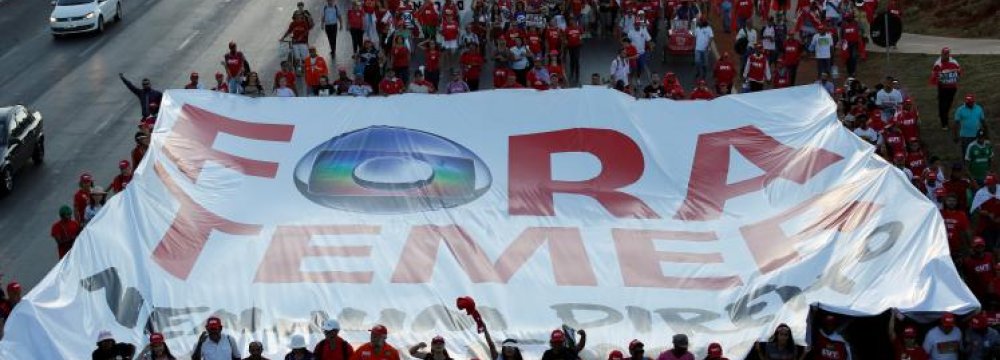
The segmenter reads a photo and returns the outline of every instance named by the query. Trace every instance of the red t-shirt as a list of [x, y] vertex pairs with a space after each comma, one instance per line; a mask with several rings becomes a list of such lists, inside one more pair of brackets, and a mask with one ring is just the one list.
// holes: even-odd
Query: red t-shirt
[[354, 351], [351, 345], [339, 337], [335, 339], [336, 346], [331, 349], [329, 340], [325, 339], [322, 340], [315, 346], [313, 354], [316, 360], [349, 360]]
[[505, 68], [496, 68], [493, 73], [493, 88], [505, 88], [507, 84], [506, 83], [508, 76], [513, 73]]
[[354, 29], [356, 30], [363, 29], [363, 12], [359, 9], [350, 9], [347, 13], [348, 23], [350, 29]]
[[960, 206], [959, 210], [940, 210], [946, 226], [947, 235], [950, 249], [953, 254], [960, 248], [961, 236], [969, 229], [969, 222], [968, 218]]
[[848, 353], [847, 346], [844, 342], [832, 340], [821, 334], [817, 339], [815, 360], [843, 360], [848, 359], [847, 354]]
[[801, 46], [798, 40], [794, 39], [786, 39], [784, 42], [784, 53], [782, 54], [782, 58], [786, 66], [795, 66], [799, 64], [801, 55]]
[[906, 153], [906, 143], [903, 135], [899, 132], [886, 132], [884, 135], [885, 142], [889, 149], [891, 153], [886, 155], [892, 156], [897, 153]]
[[459, 33], [459, 27], [457, 23], [453, 22], [448, 22], [443, 25], [441, 30], [441, 34], [445, 41], [457, 40]]
[[927, 166], [926, 162], [925, 157], [922, 151], [911, 151], [907, 153], [907, 158], [906, 162], [907, 166], [913, 174], [923, 174], [923, 173]]
[[394, 46], [392, 49], [392, 66], [396, 68], [408, 67], [410, 63], [410, 53], [409, 49], [405, 46]]
[[89, 202], [90, 196], [90, 192], [80, 189], [74, 194], [74, 213], [76, 221], [83, 222], [84, 213], [87, 206]]
[[464, 66], [462, 66], [464, 77], [466, 81], [479, 79], [483, 65], [485, 61], [483, 57], [479, 52], [473, 51], [467, 51], [460, 56], [460, 63]]
[[553, 64], [551, 64], [546, 66], [546, 68], [551, 76], [554, 75], [558, 75], [561, 79], [565, 79], [565, 75], [563, 67], [559, 65]]
[[227, 52], [224, 56], [224, 60], [226, 64], [226, 70], [229, 77], [234, 77], [239, 76], [242, 72], [244, 68], [244, 56], [241, 52], [237, 52], [234, 54]]
[[293, 43], [308, 43], [309, 27], [309, 23], [305, 20], [298, 20], [290, 22], [288, 29], [291, 33], [291, 39]]
[[638, 68], [637, 61], [638, 51], [634, 44], [630, 44], [625, 47], [625, 53], [629, 60], [629, 70], [634, 71]]
[[418, 16], [420, 21], [422, 25], [428, 26], [435, 27], [439, 25], [440, 21], [440, 17], [433, 5], [433, 3], [428, 2], [429, 6], [424, 6], [420, 8]]
[[962, 69], [958, 63], [950, 59], [946, 62], [936, 62], [932, 69], [931, 84], [934, 85], [945, 88], [957, 88], [959, 79], [962, 73]]
[[987, 294], [988, 286], [992, 283], [994, 276], [994, 271], [993, 267], [994, 263], [993, 255], [989, 252], [985, 252], [981, 258], [976, 258], [972, 256], [965, 258], [962, 264], [962, 270], [965, 277], [966, 284], [975, 295], [980, 296]]
[[530, 32], [527, 37], [527, 45], [530, 51], [534, 54], [542, 54], [542, 39], [541, 35], [536, 32]]
[[129, 175], [125, 175], [119, 174], [114, 178], [112, 182], [109, 186], [109, 190], [111, 190], [116, 193], [123, 191], [130, 182], [133, 176]]
[[690, 100], [710, 100], [714, 99], [714, 95], [709, 89], [696, 88], [690, 95]]
[[371, 14], [376, 12], [377, 8], [377, 2], [374, 0], [365, 0], [362, 7], [364, 13]]
[[735, 66], [731, 62], [723, 60], [719, 60], [716, 64], [713, 72], [716, 84], [725, 84], [729, 85], [733, 84], [736, 73]]
[[554, 50], [559, 50], [561, 45], [562, 32], [559, 28], [555, 27], [550, 27], [545, 30], [546, 45], [549, 51]]
[[75, 240], [81, 231], [82, 230], [79, 222], [71, 219], [67, 220], [60, 219], [53, 224], [50, 231], [51, 236], [55, 239], [57, 239], [58, 258], [62, 259], [72, 246]]
[[894, 360], [930, 360], [927, 354], [924, 350], [919, 344], [915, 344], [914, 348], [909, 349], [905, 348], [900, 340], [896, 339], [893, 343], [893, 346], [895, 350], [895, 355]]
[[574, 47], [578, 47], [582, 45], [582, 30], [577, 26], [568, 26], [566, 30], [567, 46], [572, 48]]
[[919, 138], [919, 113], [915, 110], [903, 110], [896, 113], [896, 121], [899, 127], [905, 138]]
[[782, 72], [775, 70], [772, 75], [773, 87], [774, 89], [784, 88], [790, 86], [790, 75], [791, 75], [789, 71]]
[[944, 181], [942, 185], [952, 194], [955, 194], [957, 199], [958, 207], [960, 209], [969, 210], [968, 199], [968, 193], [972, 188], [972, 183], [969, 179], [963, 178], [958, 179], [951, 179]]
[[392, 79], [386, 78], [380, 82], [379, 86], [379, 90], [382, 95], [390, 95], [401, 94], [405, 86], [404, 82], [399, 78]]
[[767, 63], [767, 59], [765, 56], [757, 54], [758, 55], [753, 55], [748, 58], [748, 62], [749, 70], [747, 73], [747, 78], [752, 81], [760, 82], [764, 82], [766, 79]]
[[425, 71], [429, 72], [438, 71], [440, 64], [441, 53], [438, 49], [428, 50], [425, 54], [426, 63], [425, 66]]
[[296, 85], [296, 75], [294, 71], [290, 71], [286, 72], [282, 70], [280, 70], [275, 73], [274, 78], [274, 87], [277, 88], [280, 78], [285, 78], [287, 86], [292, 89], [295, 89]]
[[754, 9], [752, 1], [748, 0], [737, 0], [734, 6], [734, 13], [737, 18], [748, 18], [752, 17]]

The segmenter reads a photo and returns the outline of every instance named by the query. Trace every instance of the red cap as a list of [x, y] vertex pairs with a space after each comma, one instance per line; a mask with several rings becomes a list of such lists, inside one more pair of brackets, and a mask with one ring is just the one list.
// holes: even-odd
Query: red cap
[[711, 343], [708, 348], [708, 356], [710, 357], [721, 358], [723, 355], [723, 351], [721, 345], [717, 343]]
[[997, 180], [996, 176], [992, 174], [987, 174], [984, 180], [984, 181], [986, 185], [995, 185], [997, 184]]
[[435, 336], [432, 340], [432, 344], [443, 344], [445, 343], [445, 339], [441, 336]]
[[79, 182], [93, 182], [93, 180], [92, 175], [86, 172], [85, 172], [81, 174], [79, 178]]
[[161, 344], [165, 343], [165, 340], [163, 335], [159, 333], [152, 333], [150, 336], [149, 340], [150, 344]]
[[970, 93], [965, 96], [965, 101], [968, 102], [974, 102], [975, 100], [975, 95]]
[[550, 337], [550, 342], [563, 342], [565, 339], [565, 335], [562, 331], [557, 329], [558, 330], [553, 330]]
[[640, 347], [644, 347], [644, 345], [641, 341], [637, 339], [634, 339], [629, 343], [628, 348], [630, 351], [635, 350], [635, 349]]
[[[939, 188], [934, 191], [934, 195], [937, 197], [944, 197], [948, 195], [948, 191], [946, 189], [942, 188]], [[926, 177], [930, 178], [932, 173], [931, 173]]]
[[950, 52], [950, 48], [948, 47], [943, 47], [941, 51], [942, 54], [949, 54]]
[[131, 165], [129, 161], [127, 160], [121, 160], [119, 163], [119, 169], [125, 169], [129, 167]]
[[838, 94], [843, 94], [845, 91], [843, 87], [836, 87], [835, 89], [835, 93]]
[[882, 112], [880, 111], [875, 111], [870, 114], [870, 115], [871, 120], [878, 119], [876, 120], [881, 120], [882, 116]]
[[22, 287], [18, 282], [15, 281], [11, 282], [7, 285], [7, 291], [8, 293], [16, 291], [21, 291]]
[[666, 78], [672, 78], [676, 77], [676, 74], [673, 72], [667, 71], [664, 76]]
[[915, 143], [919, 144], [919, 138], [917, 137], [909, 137], [908, 139], [907, 137], [907, 142], [910, 143]]
[[212, 316], [214, 317], [209, 317], [206, 322], [206, 328], [210, 330], [215, 329], [222, 329], [222, 324], [221, 320], [217, 317]]
[[946, 326], [954, 326], [955, 324], [955, 319], [954, 314], [950, 313], [945, 313], [941, 318], [941, 325]]
[[978, 314], [971, 319], [970, 323], [970, 327], [977, 330], [981, 330], [986, 328], [987, 326], [987, 322], [983, 315], [982, 314]]
[[608, 360], [620, 360], [624, 359], [623, 353], [618, 350], [614, 350], [610, 352], [608, 356]]
[[904, 99], [904, 104], [913, 104], [913, 99], [909, 97], [908, 97]]
[[559, 51], [554, 49], [549, 52], [549, 55], [558, 55], [559, 53]]
[[[937, 172], [933, 171], [928, 171], [925, 177], [925, 178], [929, 180], [936, 180], [937, 178]], [[942, 188], [940, 188], [935, 191], [937, 192], [938, 190], [945, 191], [947, 191]]]
[[378, 335], [387, 335], [388, 331], [386, 327], [382, 325], [374, 325], [370, 330], [371, 333]]
[[916, 329], [911, 326], [907, 326], [904, 330], [902, 335], [906, 338], [915, 338], [916, 336]]
[[707, 83], [704, 79], [700, 79], [697, 81], [697, 85], [699, 86], [703, 86], [707, 85]]
[[981, 246], [985, 246], [986, 244], [985, 240], [981, 237], [977, 236], [975, 236], [972, 242], [974, 247]]

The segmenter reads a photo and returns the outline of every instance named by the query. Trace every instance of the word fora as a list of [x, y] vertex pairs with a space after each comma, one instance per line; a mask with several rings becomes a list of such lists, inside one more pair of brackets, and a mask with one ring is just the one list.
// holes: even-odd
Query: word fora
[[[558, 193], [586, 196], [595, 200], [615, 218], [659, 219], [663, 216], [635, 196], [621, 190], [641, 179], [646, 164], [640, 147], [626, 135], [610, 129], [577, 128], [509, 137], [508, 213], [512, 216], [555, 217], [554, 195]], [[762, 190], [770, 182], [779, 178], [802, 184], [843, 157], [822, 149], [796, 149], [785, 145], [752, 126], [699, 135], [685, 201], [672, 218], [683, 221], [705, 221], [719, 219], [727, 199]], [[547, 245], [557, 286], [598, 286], [578, 227], [530, 227], [523, 230], [495, 261], [489, 260], [473, 238], [458, 225], [423, 225], [412, 227], [404, 244], [404, 253], [390, 278], [393, 283], [428, 283], [435, 268], [437, 249], [443, 243], [473, 283], [506, 283], [542, 245]], [[826, 231], [850, 232], [866, 223], [878, 204], [854, 200], [857, 186], [845, 185], [818, 195], [768, 219], [738, 227], [760, 273], [768, 273], [799, 258], [791, 244]], [[295, 125], [253, 123], [225, 117], [185, 104], [163, 146], [164, 155], [193, 184], [208, 160], [248, 176], [275, 179], [279, 164], [230, 154], [212, 147], [219, 134], [266, 142], [290, 142]], [[636, 229], [611, 229], [625, 286], [684, 289], [727, 289], [743, 285], [739, 276], [691, 277], [666, 277], [660, 269], [663, 262], [714, 264], [723, 262], [722, 253], [687, 253], [655, 250], [654, 241], [663, 240], [711, 242], [719, 240], [715, 232]], [[379, 225], [316, 225], [312, 226], [277, 226], [254, 281], [262, 283], [320, 282], [325, 283], [371, 283], [373, 272], [300, 272], [305, 257], [371, 257], [371, 246], [317, 246], [309, 243], [313, 236], [361, 235], [380, 236]], [[187, 279], [213, 230], [237, 236], [259, 236], [264, 226], [236, 222], [212, 213], [185, 194], [160, 162], [154, 162], [154, 171], [181, 206], [170, 227], [153, 252], [154, 261], [177, 278]], [[594, 178], [580, 181], [552, 180], [552, 155], [567, 152], [588, 153], [599, 159], [601, 170]], [[765, 172], [761, 175], [731, 184], [727, 183], [731, 147]], [[808, 227], [795, 234], [786, 234], [781, 224], [809, 213]]]

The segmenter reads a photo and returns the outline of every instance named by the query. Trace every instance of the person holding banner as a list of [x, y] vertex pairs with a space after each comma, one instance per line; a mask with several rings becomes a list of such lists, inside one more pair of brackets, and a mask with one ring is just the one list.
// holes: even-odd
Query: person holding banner
[[315, 360], [349, 360], [350, 357], [354, 350], [348, 342], [339, 336], [340, 329], [340, 325], [338, 321], [334, 319], [329, 319], [323, 322], [322, 327], [324, 335], [324, 339], [319, 342], [314, 348], [313, 353]]
[[140, 353], [137, 358], [137, 360], [174, 360], [177, 358], [171, 354], [170, 350], [167, 346], [163, 335], [159, 333], [152, 333], [149, 338], [149, 344]]
[[897, 336], [895, 326], [897, 316], [902, 320], [902, 315], [895, 312], [890, 316], [889, 323], [889, 338], [894, 350], [895, 355], [894, 360], [902, 360], [906, 359], [913, 360], [929, 360], [927, 352], [917, 343], [917, 330], [912, 326], [906, 326], [903, 331], [903, 336], [901, 341]]
[[432, 340], [430, 351], [423, 351], [427, 346], [426, 342], [421, 342], [409, 348], [409, 353], [411, 357], [422, 360], [453, 360], [448, 353], [445, 347], [445, 339], [440, 336], [435, 336]]
[[688, 351], [689, 342], [686, 334], [675, 334], [672, 339], [673, 348], [670, 349], [663, 352], [658, 356], [657, 360], [695, 360], [694, 355]]
[[777, 326], [769, 340], [763, 343], [759, 342], [755, 343], [755, 350], [758, 356], [762, 360], [804, 360], [807, 353], [803, 347], [796, 345], [791, 329], [788, 325], [782, 323]]
[[191, 360], [240, 360], [240, 353], [236, 345], [236, 341], [232, 336], [222, 333], [223, 326], [220, 318], [213, 316], [206, 321], [206, 331], [201, 334], [194, 350], [191, 356]]
[[382, 325], [376, 325], [370, 329], [370, 342], [366, 343], [361, 346], [351, 355], [350, 360], [400, 360], [398, 351], [392, 346], [386, 343], [388, 331], [386, 327]]
[[568, 343], [566, 333], [559, 329], [552, 331], [549, 342], [550, 348], [543, 353], [541, 360], [580, 360], [579, 353], [585, 348], [586, 342], [586, 333], [583, 329], [576, 331], [580, 337], [578, 342], [573, 346], [572, 341]]
[[945, 313], [940, 320], [940, 324], [927, 332], [923, 344], [923, 348], [929, 354], [929, 358], [935, 360], [958, 360], [962, 347], [962, 330], [955, 327], [955, 315], [951, 313]]

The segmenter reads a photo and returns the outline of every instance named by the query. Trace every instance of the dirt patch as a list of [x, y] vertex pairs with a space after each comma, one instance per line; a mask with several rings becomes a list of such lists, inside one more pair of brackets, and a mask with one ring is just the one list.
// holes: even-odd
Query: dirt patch
[[904, 32], [940, 36], [978, 38], [1000, 38], [1000, 1], [994, 0], [950, 0], [946, 1], [934, 0], [912, 0], [908, 2], [904, 0]]

